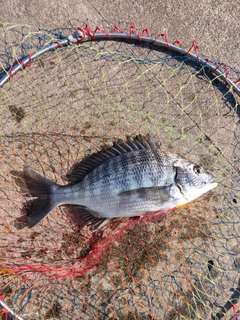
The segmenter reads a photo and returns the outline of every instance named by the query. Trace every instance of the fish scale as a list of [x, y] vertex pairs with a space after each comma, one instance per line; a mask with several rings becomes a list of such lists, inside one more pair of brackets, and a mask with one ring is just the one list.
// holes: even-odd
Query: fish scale
[[[118, 192], [134, 189], [140, 187], [147, 187], [160, 185], [158, 182], [162, 176], [156, 176], [156, 174], [162, 175], [165, 180], [164, 173], [168, 170], [172, 177], [176, 171], [171, 167], [165, 166], [165, 170], [163, 170], [161, 158], [156, 159], [151, 151], [139, 151], [140, 155], [137, 156], [130, 154], [118, 156], [119, 159], [114, 158], [107, 161], [93, 172], [83, 181], [81, 185], [76, 186], [78, 192], [79, 187], [82, 191], [82, 195], [88, 188], [101, 190], [104, 192], [109, 189], [117, 188]], [[145, 173], [143, 176], [141, 172]], [[140, 179], [141, 175], [143, 179]]]
[[201, 167], [175, 154], [167, 153], [160, 150], [160, 145], [156, 143], [149, 137], [138, 136], [134, 139], [129, 139], [125, 142], [115, 142], [113, 146], [89, 156], [73, 167], [72, 171], [68, 176], [70, 184], [65, 186], [59, 186], [27, 168], [24, 171], [24, 177], [30, 194], [37, 198], [29, 202], [29, 208], [31, 212], [27, 219], [29, 227], [33, 227], [55, 208], [64, 204], [75, 205], [76, 209], [86, 223], [92, 223], [93, 228], [100, 228], [107, 220], [119, 217], [128, 217], [145, 215], [149, 212], [172, 209], [195, 199], [212, 188], [216, 187], [217, 183], [213, 183], [213, 177]]
[[[130, 216], [134, 213], [140, 215], [148, 210], [153, 211], [159, 206], [154, 202], [159, 202], [158, 197], [152, 198], [151, 202], [144, 200], [144, 192], [142, 192], [142, 200], [134, 194], [126, 196], [119, 196], [120, 193], [137, 189], [171, 186], [175, 184], [174, 180], [176, 168], [169, 166], [162, 166], [163, 161], [163, 157], [151, 150], [141, 150], [133, 153], [127, 153], [108, 160], [102, 164], [88, 176], [71, 190], [72, 194], [71, 202], [80, 205], [85, 206], [95, 212], [101, 213], [102, 218], [110, 218], [112, 215], [117, 216]], [[70, 201], [65, 199], [61, 193], [61, 201]], [[81, 198], [78, 196], [81, 189]]]

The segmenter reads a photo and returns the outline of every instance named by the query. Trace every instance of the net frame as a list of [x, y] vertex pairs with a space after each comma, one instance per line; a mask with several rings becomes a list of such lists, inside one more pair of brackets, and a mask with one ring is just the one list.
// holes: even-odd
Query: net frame
[[[66, 38], [57, 40], [45, 46], [40, 50], [36, 52], [32, 52], [26, 57], [21, 58], [14, 63], [6, 74], [0, 78], [0, 88], [15, 75], [20, 70], [30, 67], [33, 61], [42, 55], [50, 51], [51, 51], [68, 46], [81, 44], [82, 42], [104, 40], [109, 40], [116, 41], [123, 40], [125, 41], [130, 40], [148, 43], [160, 47], [166, 48], [170, 51], [178, 53], [192, 60], [202, 66], [207, 67], [210, 71], [218, 76], [222, 80], [227, 83], [238, 96], [240, 96], [240, 89], [236, 84], [240, 82], [240, 78], [233, 81], [228, 76], [228, 67], [226, 63], [215, 65], [211, 62], [209, 58], [203, 58], [199, 57], [196, 40], [193, 40], [191, 47], [188, 50], [183, 48], [181, 43], [179, 40], [175, 40], [173, 44], [169, 42], [166, 34], [162, 33], [157, 35], [155, 38], [150, 36], [149, 30], [146, 28], [142, 30], [141, 35], [133, 24], [129, 26], [129, 33], [124, 33], [116, 24], [111, 32], [107, 32], [98, 26], [97, 25], [94, 31], [90, 29], [87, 23], [84, 28], [78, 27], [76, 32]], [[222, 66], [224, 67], [224, 73], [218, 68]], [[161, 36], [165, 40], [158, 40]], [[195, 54], [190, 51], [194, 50]]]

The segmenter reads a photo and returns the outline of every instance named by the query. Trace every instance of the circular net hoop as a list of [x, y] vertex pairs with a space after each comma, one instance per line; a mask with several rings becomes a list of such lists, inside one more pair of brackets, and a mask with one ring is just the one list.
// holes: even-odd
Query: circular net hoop
[[[0, 217], [0, 273], [1, 315], [26, 319], [231, 319], [237, 318], [240, 290], [240, 207], [240, 182], [239, 73], [223, 64], [199, 57], [195, 40], [189, 50], [184, 50], [178, 40], [173, 46], [163, 34], [151, 36], [147, 28], [140, 32], [133, 26], [123, 24], [110, 28], [107, 22], [101, 21], [96, 29], [96, 24], [86, 25], [74, 20], [74, 26], [52, 30], [39, 29], [28, 26], [2, 25], [0, 41]], [[115, 219], [94, 235], [87, 227], [80, 229], [70, 206], [58, 208], [33, 229], [27, 228], [24, 223], [27, 196], [22, 177], [23, 168], [26, 164], [39, 173], [60, 184], [67, 184], [66, 175], [74, 164], [86, 156], [98, 150], [105, 144], [109, 145], [117, 139], [140, 134], [150, 133], [153, 138], [160, 141], [164, 150], [180, 154], [203, 166], [216, 177], [218, 187], [197, 200], [166, 215], [148, 216], [142, 219]]]

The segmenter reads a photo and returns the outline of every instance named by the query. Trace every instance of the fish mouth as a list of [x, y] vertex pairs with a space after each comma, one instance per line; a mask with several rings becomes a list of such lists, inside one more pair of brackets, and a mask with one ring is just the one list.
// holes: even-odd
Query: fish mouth
[[214, 177], [211, 175], [210, 175], [208, 181], [204, 183], [206, 184], [207, 183], [212, 183], [214, 181]]
[[211, 188], [211, 189], [215, 188], [218, 184], [219, 183], [213, 182], [211, 183], [209, 183], [209, 185]]
[[[214, 182], [212, 181], [214, 181], [214, 177], [211, 177], [209, 181], [204, 183], [206, 184], [201, 188], [206, 190], [203, 192], [206, 192], [216, 187], [217, 187], [218, 183]], [[183, 189], [181, 185], [180, 184], [176, 184], [176, 185], [181, 193], [182, 194], [184, 195], [185, 194]]]
[[210, 175], [209, 174], [209, 178], [208, 178], [206, 182], [205, 180], [205, 185], [208, 184], [217, 183], [213, 181], [215, 181], [215, 180], [214, 176]]

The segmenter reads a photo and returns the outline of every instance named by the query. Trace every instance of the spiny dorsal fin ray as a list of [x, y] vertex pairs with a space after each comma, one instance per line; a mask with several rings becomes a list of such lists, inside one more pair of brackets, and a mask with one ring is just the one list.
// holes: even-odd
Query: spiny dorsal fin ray
[[101, 164], [108, 159], [118, 156], [125, 153], [139, 150], [148, 149], [160, 149], [160, 144], [153, 141], [149, 134], [145, 138], [140, 134], [133, 139], [127, 137], [126, 143], [122, 140], [117, 140], [119, 141], [114, 142], [112, 146], [104, 146], [101, 151], [99, 151], [85, 158], [80, 162], [75, 164], [70, 172], [67, 176], [69, 183], [74, 184], [80, 182], [84, 177]]
[[131, 139], [129, 136], [127, 139], [128, 146], [129, 145], [134, 151], [139, 150], [139, 148], [136, 143], [132, 140]]

